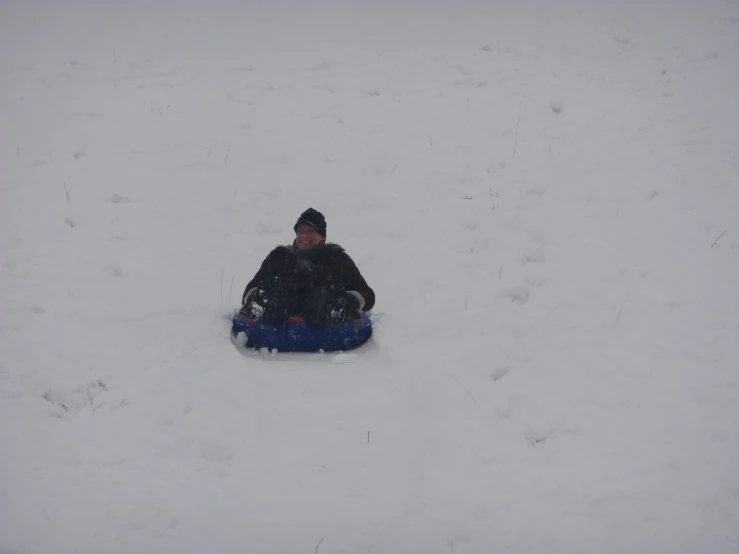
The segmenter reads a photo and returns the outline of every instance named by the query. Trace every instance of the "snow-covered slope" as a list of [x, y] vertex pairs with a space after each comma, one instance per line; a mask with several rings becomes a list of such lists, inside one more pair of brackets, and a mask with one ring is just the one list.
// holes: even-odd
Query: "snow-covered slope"
[[[735, 3], [531, 3], [431, 5], [156, 5], [0, 4], [0, 553], [196, 553], [734, 553], [739, 551], [739, 90], [739, 6]], [[230, 343], [228, 317], [237, 308], [242, 289], [272, 246], [290, 241], [293, 222], [310, 205], [327, 215], [329, 239], [345, 246], [377, 293], [374, 340], [360, 351], [335, 355], [242, 354]]]

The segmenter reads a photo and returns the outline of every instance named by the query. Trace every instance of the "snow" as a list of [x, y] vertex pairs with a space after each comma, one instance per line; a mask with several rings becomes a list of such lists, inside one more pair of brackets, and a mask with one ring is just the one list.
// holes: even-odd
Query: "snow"
[[[739, 5], [735, 2], [676, 3], [652, 0], [646, 3], [229, 3], [3, 3], [0, 7], [0, 442], [0, 553], [271, 553], [739, 553], [739, 121]], [[242, 352], [229, 340], [229, 320], [247, 283], [270, 248], [290, 241], [296, 217], [310, 205], [327, 215], [329, 238], [345, 247], [377, 294], [374, 339], [357, 352], [314, 354]]]

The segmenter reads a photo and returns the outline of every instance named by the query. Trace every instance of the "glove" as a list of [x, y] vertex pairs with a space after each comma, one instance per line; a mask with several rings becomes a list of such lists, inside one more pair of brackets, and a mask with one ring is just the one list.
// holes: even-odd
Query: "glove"
[[242, 300], [242, 305], [246, 305], [249, 301], [254, 295], [257, 289], [255, 286], [254, 288], [250, 289], [246, 292], [245, 293]]
[[347, 304], [352, 308], [357, 311], [361, 311], [365, 304], [365, 300], [363, 296], [359, 292], [355, 291], [345, 291], [344, 295], [346, 296], [347, 300]]

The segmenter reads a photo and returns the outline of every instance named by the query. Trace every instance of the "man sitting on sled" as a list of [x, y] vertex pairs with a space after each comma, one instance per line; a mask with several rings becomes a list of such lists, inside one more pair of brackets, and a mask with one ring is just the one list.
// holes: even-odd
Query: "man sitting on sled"
[[310, 207], [299, 218], [294, 227], [296, 237], [292, 245], [278, 247], [271, 251], [252, 280], [247, 285], [243, 296], [241, 313], [263, 324], [276, 326], [292, 316], [300, 316], [308, 324], [321, 328], [331, 327], [346, 321], [360, 320], [360, 311], [370, 311], [375, 303], [375, 295], [348, 254], [339, 245], [326, 242], [326, 222], [324, 216]]

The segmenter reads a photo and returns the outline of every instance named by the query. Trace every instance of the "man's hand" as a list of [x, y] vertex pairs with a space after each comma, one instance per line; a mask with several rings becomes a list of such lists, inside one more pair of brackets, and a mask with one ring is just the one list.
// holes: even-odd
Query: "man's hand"
[[364, 307], [365, 303], [365, 299], [359, 292], [355, 291], [347, 291], [344, 293], [347, 298], [348, 305], [357, 311], [361, 311]]
[[254, 295], [257, 289], [258, 288], [254, 287], [246, 292], [243, 297], [242, 300], [242, 306], [245, 306]]

